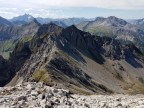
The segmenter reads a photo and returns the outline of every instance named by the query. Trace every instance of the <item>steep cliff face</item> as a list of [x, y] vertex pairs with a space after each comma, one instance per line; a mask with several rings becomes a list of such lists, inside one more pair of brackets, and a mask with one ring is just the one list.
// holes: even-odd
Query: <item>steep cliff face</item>
[[51, 24], [44, 25], [40, 27], [37, 33], [30, 42], [26, 43], [22, 45], [17, 45], [15, 51], [11, 54], [11, 58], [9, 62], [14, 64], [12, 66], [16, 73], [15, 77], [12, 80], [8, 85], [14, 85], [22, 81], [37, 81], [35, 82], [41, 81], [48, 85], [55, 86], [59, 88], [66, 88], [71, 90], [72, 92], [86, 94], [99, 93], [103, 94], [115, 92], [116, 93], [136, 93], [143, 92], [144, 88], [143, 89], [144, 68], [143, 59], [142, 55], [138, 49], [134, 45], [130, 44], [123, 44], [116, 40], [106, 37], [97, 37], [89, 34], [89, 33], [78, 30], [75, 26], [71, 26], [65, 29], [62, 28], [54, 24], [50, 23]]

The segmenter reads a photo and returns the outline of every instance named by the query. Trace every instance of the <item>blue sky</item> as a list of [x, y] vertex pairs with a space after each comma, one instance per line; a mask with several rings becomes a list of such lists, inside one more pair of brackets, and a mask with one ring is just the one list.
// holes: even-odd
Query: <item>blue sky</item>
[[106, 17], [111, 16], [115, 16], [120, 18], [129, 19], [135, 19], [144, 18], [144, 0], [70, 0], [72, 1], [68, 0], [10, 0], [8, 1], [4, 0], [0, 0], [0, 16], [4, 17], [9, 19], [15, 16], [21, 15], [26, 13], [29, 14], [33, 15], [35, 17], [39, 17], [60, 18], [79, 17], [94, 18], [100, 16]]

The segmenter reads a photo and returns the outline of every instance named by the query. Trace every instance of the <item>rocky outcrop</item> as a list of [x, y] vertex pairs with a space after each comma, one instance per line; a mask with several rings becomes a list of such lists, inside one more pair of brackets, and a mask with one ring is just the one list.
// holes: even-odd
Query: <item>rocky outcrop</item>
[[69, 90], [59, 89], [55, 89], [57, 88], [47, 86], [42, 83], [27, 82], [13, 87], [8, 87], [0, 88], [0, 107], [13, 108], [25, 107], [26, 108], [36, 108], [34, 107], [45, 108], [69, 108], [71, 107], [76, 108], [105, 108], [109, 107], [120, 108], [128, 108], [126, 107], [135, 108], [140, 108], [144, 107], [144, 99], [143, 95], [133, 95], [135, 96], [121, 94], [113, 95], [92, 95], [90, 96], [70, 94]]

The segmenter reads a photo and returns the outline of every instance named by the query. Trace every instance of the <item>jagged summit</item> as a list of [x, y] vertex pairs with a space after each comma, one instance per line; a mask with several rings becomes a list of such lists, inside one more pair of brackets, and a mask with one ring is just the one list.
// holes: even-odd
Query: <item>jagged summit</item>
[[78, 28], [74, 25], [72, 25], [66, 28], [67, 29], [76, 30], [80, 30], [78, 29], [76, 29]]
[[28, 14], [23, 14], [25, 15], [21, 15], [13, 18], [9, 21], [13, 22], [16, 21], [14, 22], [19, 21], [31, 22], [34, 18], [34, 17]]
[[[65, 32], [74, 33], [80, 33], [82, 31], [75, 27], [77, 26], [73, 25], [72, 25], [64, 29]], [[73, 33], [73, 35], [74, 35], [74, 34]]]
[[55, 32], [57, 35], [60, 34], [63, 28], [51, 22], [52, 23], [47, 24], [43, 24], [39, 29], [37, 33], [38, 37], [39, 36], [43, 34], [45, 34], [51, 32]]

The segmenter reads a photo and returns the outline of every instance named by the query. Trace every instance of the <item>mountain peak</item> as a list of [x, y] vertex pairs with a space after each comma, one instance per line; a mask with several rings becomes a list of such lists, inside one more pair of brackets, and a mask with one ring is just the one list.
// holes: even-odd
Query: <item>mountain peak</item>
[[126, 25], [127, 23], [125, 20], [118, 18], [114, 16], [111, 16], [106, 19], [112, 23], [117, 25], [118, 24], [122, 25]]
[[50, 33], [51, 32], [52, 34], [52, 32], [57, 34], [58, 36], [59, 34], [62, 30], [63, 28], [51, 22], [52, 23], [47, 24], [43, 24], [39, 29], [37, 33], [38, 37], [39, 36], [43, 34]]
[[11, 19], [12, 22], [16, 21], [20, 21], [31, 22], [34, 18], [34, 17], [28, 14], [23, 14], [25, 15], [22, 15], [15, 17]]
[[73, 28], [77, 29], [75, 25], [72, 25], [68, 27]]
[[30, 14], [24, 13], [26, 14], [22, 15], [23, 16], [32, 16]]
[[97, 21], [102, 21], [106, 19], [103, 17], [98, 17], [94, 20]]
[[78, 28], [74, 25], [72, 25], [66, 28], [67, 29], [76, 30], [80, 30], [78, 29], [76, 29]]
[[108, 19], [120, 19], [114, 16], [109, 16]]

